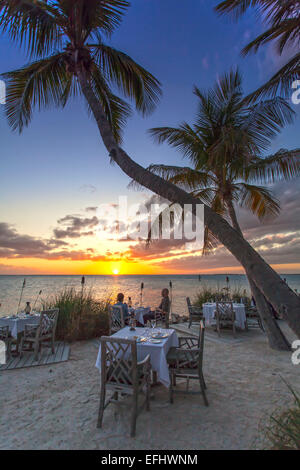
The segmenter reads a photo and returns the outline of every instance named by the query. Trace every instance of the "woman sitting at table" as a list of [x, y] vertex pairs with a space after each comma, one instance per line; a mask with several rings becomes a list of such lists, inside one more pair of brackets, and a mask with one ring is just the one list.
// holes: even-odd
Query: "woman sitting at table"
[[128, 309], [128, 305], [122, 301], [124, 301], [124, 295], [123, 293], [119, 293], [117, 296], [117, 302], [113, 305], [116, 306], [121, 306], [123, 311], [124, 321], [127, 323], [130, 316], [129, 310]]
[[161, 293], [162, 297], [161, 303], [160, 304], [156, 309], [155, 311], [152, 311], [148, 313], [143, 316], [144, 320], [144, 321], [145, 326], [149, 320], [155, 319], [155, 314], [156, 312], [160, 312], [162, 314], [167, 318], [169, 317], [170, 307], [169, 290], [166, 288], [164, 288]]

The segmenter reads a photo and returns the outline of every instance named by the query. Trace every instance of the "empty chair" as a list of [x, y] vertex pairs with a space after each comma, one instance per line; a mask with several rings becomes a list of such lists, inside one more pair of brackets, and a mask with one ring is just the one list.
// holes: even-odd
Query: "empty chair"
[[54, 343], [55, 339], [55, 333], [58, 319], [59, 309], [54, 309], [42, 311], [40, 317], [40, 321], [38, 325], [34, 324], [26, 324], [25, 327], [24, 334], [21, 340], [20, 347], [20, 356], [22, 357], [24, 351], [34, 351], [35, 360], [38, 361], [38, 354], [42, 346], [51, 347], [52, 353], [53, 355], [55, 351], [55, 347]]
[[250, 307], [246, 307], [246, 329], [253, 328], [260, 328], [264, 333], [264, 327], [260, 316], [255, 306], [248, 306]]
[[9, 360], [11, 356], [11, 346], [12, 338], [10, 334], [9, 327], [7, 326], [0, 326], [0, 341], [3, 341], [5, 345], [6, 349], [6, 360]]
[[[97, 427], [102, 427], [103, 415], [105, 409], [109, 404], [118, 402], [119, 393], [132, 396], [131, 411], [131, 436], [134, 437], [136, 430], [136, 419], [143, 406], [145, 405], [148, 412], [150, 409], [150, 377], [151, 367], [149, 354], [143, 361], [137, 362], [137, 346], [135, 340], [112, 337], [101, 337], [101, 379], [100, 402], [98, 417]], [[143, 391], [144, 387], [146, 390], [146, 399], [140, 408], [138, 408], [138, 394]], [[105, 402], [107, 390], [113, 391], [113, 395]]]
[[235, 313], [233, 307], [233, 302], [216, 302], [216, 309], [215, 314], [217, 331], [219, 336], [221, 335], [221, 328], [226, 327], [231, 327], [233, 331], [233, 336], [236, 337], [236, 332], [235, 319], [236, 321]]
[[[186, 393], [197, 394], [199, 393], [203, 395], [204, 404], [208, 407], [208, 401], [206, 395], [206, 385], [203, 374], [203, 362], [204, 340], [205, 328], [204, 323], [201, 319], [200, 324], [199, 338], [191, 337], [179, 337], [179, 347], [170, 349], [167, 356], [167, 361], [169, 365], [170, 381], [169, 393], [170, 403], [173, 403], [174, 397], [173, 398], [174, 393]], [[186, 378], [187, 382], [186, 391], [176, 389], [176, 378]], [[189, 383], [190, 380], [199, 380], [200, 391], [188, 391]]]
[[189, 297], [186, 297], [186, 299], [189, 315], [189, 328], [190, 328], [193, 321], [199, 322], [201, 320], [205, 321], [202, 310], [200, 307], [192, 305]]
[[111, 335], [115, 333], [121, 329], [125, 327], [125, 322], [123, 309], [121, 305], [109, 305], [109, 334]]

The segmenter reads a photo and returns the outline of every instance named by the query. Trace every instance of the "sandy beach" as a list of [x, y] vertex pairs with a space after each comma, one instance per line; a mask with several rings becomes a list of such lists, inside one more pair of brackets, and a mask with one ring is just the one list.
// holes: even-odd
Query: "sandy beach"
[[[176, 394], [174, 406], [168, 403], [168, 390], [161, 385], [154, 387], [155, 398], [151, 400], [151, 412], [142, 411], [137, 421], [137, 437], [129, 438], [129, 407], [116, 407], [112, 404], [105, 410], [103, 430], [95, 429], [99, 396], [99, 373], [95, 366], [98, 349], [96, 342], [90, 341], [72, 344], [70, 361], [64, 363], [2, 372], [0, 376], [1, 410], [0, 449], [128, 449], [235, 449], [259, 449], [267, 447], [261, 430], [271, 412], [278, 407], [285, 408], [293, 402], [291, 395], [282, 379], [286, 380], [296, 389], [300, 389], [300, 366], [292, 365], [290, 353], [272, 351], [268, 346], [265, 335], [253, 330], [243, 342], [232, 344], [219, 343], [206, 338], [204, 368], [208, 388], [207, 393], [210, 407], [203, 406], [202, 396]], [[287, 327], [281, 321], [281, 325], [287, 333]]]

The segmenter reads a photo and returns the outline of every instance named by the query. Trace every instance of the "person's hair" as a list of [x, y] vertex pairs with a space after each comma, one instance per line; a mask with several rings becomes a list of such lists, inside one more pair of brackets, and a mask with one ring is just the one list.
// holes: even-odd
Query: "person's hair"
[[169, 294], [169, 290], [167, 288], [163, 288], [161, 293], [162, 297], [168, 296]]
[[123, 302], [124, 298], [124, 294], [123, 293], [119, 293], [117, 296], [117, 301], [119, 302]]

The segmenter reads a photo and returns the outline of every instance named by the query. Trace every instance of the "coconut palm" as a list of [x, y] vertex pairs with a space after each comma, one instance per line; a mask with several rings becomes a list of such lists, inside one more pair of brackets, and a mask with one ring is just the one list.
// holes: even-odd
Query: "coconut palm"
[[[212, 90], [204, 94], [195, 86], [194, 93], [198, 99], [198, 110], [195, 125], [184, 123], [177, 128], [164, 127], [151, 129], [150, 133], [158, 143], [166, 142], [177, 149], [190, 160], [193, 168], [164, 165], [151, 165], [149, 169], [182, 188], [204, 201], [216, 212], [229, 218], [234, 228], [242, 235], [235, 208], [236, 204], [251, 210], [259, 219], [279, 213], [279, 205], [268, 188], [257, 183], [272, 183], [281, 179], [287, 180], [300, 174], [300, 149], [293, 151], [282, 150], [273, 155], [263, 158], [259, 153], [270, 144], [270, 140], [291, 117], [290, 108], [278, 97], [249, 106], [243, 96], [241, 75], [238, 70], [223, 75]], [[277, 329], [277, 325], [269, 319], [267, 303], [248, 275], [250, 285], [266, 326]], [[215, 243], [207, 229], [204, 248], [210, 249]]]
[[[30, 122], [34, 107], [64, 106], [70, 97], [79, 94], [83, 95], [98, 126], [99, 132], [110, 157], [128, 176], [160, 196], [181, 205], [190, 204], [194, 214], [199, 201], [180, 188], [147, 170], [130, 158], [120, 145], [120, 132], [129, 111], [128, 104], [111, 90], [116, 90], [133, 101], [137, 109], [143, 113], [151, 111], [159, 98], [160, 88], [157, 79], [127, 55], [104, 43], [103, 40], [113, 32], [119, 24], [128, 6], [128, 2], [117, 0], [0, 0], [0, 28], [16, 43], [25, 47], [32, 62], [21, 69], [5, 74], [7, 82], [7, 115], [12, 128], [20, 130]], [[284, 315], [292, 329], [300, 336], [300, 299], [280, 278], [277, 274], [226, 220], [205, 205], [205, 221], [211, 231], [251, 273], [252, 279], [276, 309], [280, 309], [284, 302]]]
[[216, 7], [216, 11], [221, 14], [229, 13], [234, 19], [238, 19], [246, 12], [249, 7], [253, 7], [257, 9], [258, 14], [264, 18], [268, 25], [268, 29], [252, 41], [243, 49], [242, 53], [246, 55], [251, 52], [255, 52], [262, 46], [274, 40], [275, 42], [277, 51], [281, 55], [287, 50], [295, 51], [294, 55], [287, 62], [271, 79], [250, 96], [256, 98], [268, 94], [275, 96], [278, 91], [282, 95], [288, 95], [291, 93], [293, 82], [300, 78], [300, 0], [224, 0]]

